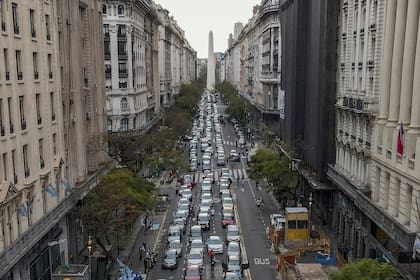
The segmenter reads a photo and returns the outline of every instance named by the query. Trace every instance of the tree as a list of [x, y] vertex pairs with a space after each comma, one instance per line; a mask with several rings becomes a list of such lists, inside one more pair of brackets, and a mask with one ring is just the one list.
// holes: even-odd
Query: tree
[[336, 271], [331, 274], [333, 280], [351, 280], [355, 279], [366, 280], [392, 280], [397, 278], [397, 272], [396, 268], [387, 263], [380, 263], [376, 260], [372, 259], [362, 259], [355, 263], [350, 264], [346, 264], [341, 271]]
[[259, 179], [264, 178], [266, 181], [265, 187], [272, 191], [278, 200], [281, 201], [287, 200], [290, 195], [292, 195], [297, 183], [297, 173], [291, 169], [291, 162], [286, 156], [282, 155], [275, 151], [270, 149], [261, 149], [251, 158], [252, 162], [248, 171], [248, 173], [252, 179]]
[[113, 248], [119, 248], [119, 238], [131, 231], [131, 228], [140, 213], [148, 213], [154, 208], [156, 201], [154, 198], [155, 185], [147, 181], [141, 176], [135, 176], [130, 170], [123, 168], [114, 168], [107, 174], [101, 177], [99, 185], [84, 198], [82, 206], [76, 211], [83, 223], [84, 228], [88, 233], [92, 235], [98, 245], [107, 253], [105, 244], [111, 244]]

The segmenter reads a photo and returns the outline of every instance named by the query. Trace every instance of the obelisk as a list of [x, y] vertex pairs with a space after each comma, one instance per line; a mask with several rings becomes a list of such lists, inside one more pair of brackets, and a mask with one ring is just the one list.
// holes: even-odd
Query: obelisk
[[208, 58], [207, 65], [207, 86], [206, 86], [208, 90], [212, 90], [214, 89], [215, 81], [215, 58], [213, 46], [213, 34], [211, 30], [209, 33]]

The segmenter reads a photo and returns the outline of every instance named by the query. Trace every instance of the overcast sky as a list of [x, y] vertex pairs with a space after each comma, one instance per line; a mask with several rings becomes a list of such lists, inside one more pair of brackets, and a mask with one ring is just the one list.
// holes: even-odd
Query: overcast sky
[[207, 58], [208, 54], [208, 33], [212, 29], [214, 40], [214, 52], [224, 52], [227, 48], [227, 40], [230, 32], [233, 34], [234, 23], [240, 21], [245, 25], [252, 16], [252, 10], [253, 6], [260, 3], [260, 0], [153, 0], [157, 3], [160, 4], [169, 11], [170, 15], [173, 15], [179, 26], [185, 31], [186, 37], [190, 44], [198, 53], [198, 58]]

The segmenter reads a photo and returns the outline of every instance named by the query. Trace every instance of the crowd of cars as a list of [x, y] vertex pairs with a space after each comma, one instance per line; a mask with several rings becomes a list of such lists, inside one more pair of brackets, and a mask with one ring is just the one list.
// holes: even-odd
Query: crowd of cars
[[[202, 279], [202, 273], [205, 266], [205, 255], [212, 251], [216, 254], [223, 254], [219, 261], [222, 262], [223, 272], [223, 279], [236, 280], [243, 278], [242, 270], [248, 267], [242, 263], [242, 258], [239, 229], [236, 222], [235, 207], [230, 188], [232, 182], [228, 168], [213, 170], [212, 162], [215, 158], [218, 166], [225, 164], [223, 143], [215, 95], [208, 93], [204, 93], [199, 105], [200, 109], [199, 118], [193, 122], [192, 136], [189, 145], [189, 149], [191, 164], [191, 170], [196, 170], [200, 164], [197, 148], [202, 152], [202, 161], [203, 177], [199, 184], [194, 184], [196, 178], [186, 175], [179, 182], [177, 207], [170, 226], [167, 232], [167, 246], [161, 268], [168, 269], [176, 269], [180, 264], [180, 259], [184, 254], [186, 258], [183, 279], [190, 280]], [[221, 203], [221, 207], [217, 207], [218, 211], [217, 216], [221, 216], [221, 226], [225, 229], [221, 235], [217, 235], [214, 231], [207, 233], [216, 214], [216, 203]], [[219, 181], [215, 181], [213, 172], [220, 172]], [[215, 153], [212, 146], [215, 146]]]

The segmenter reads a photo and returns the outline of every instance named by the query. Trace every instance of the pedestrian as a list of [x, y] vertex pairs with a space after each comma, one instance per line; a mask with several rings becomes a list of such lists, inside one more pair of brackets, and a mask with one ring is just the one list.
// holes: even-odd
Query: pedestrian
[[144, 240], [142, 243], [142, 246], [145, 252], [146, 252], [147, 248], [146, 243]]
[[144, 253], [145, 255], [146, 250], [144, 245], [144, 241], [142, 246], [140, 246], [139, 251], [139, 260], [141, 261], [143, 257]]
[[146, 274], [147, 273], [148, 263], [148, 259], [146, 258], [144, 258], [144, 273]]
[[149, 223], [149, 229], [151, 230], [153, 227], [153, 223], [151, 220]]

